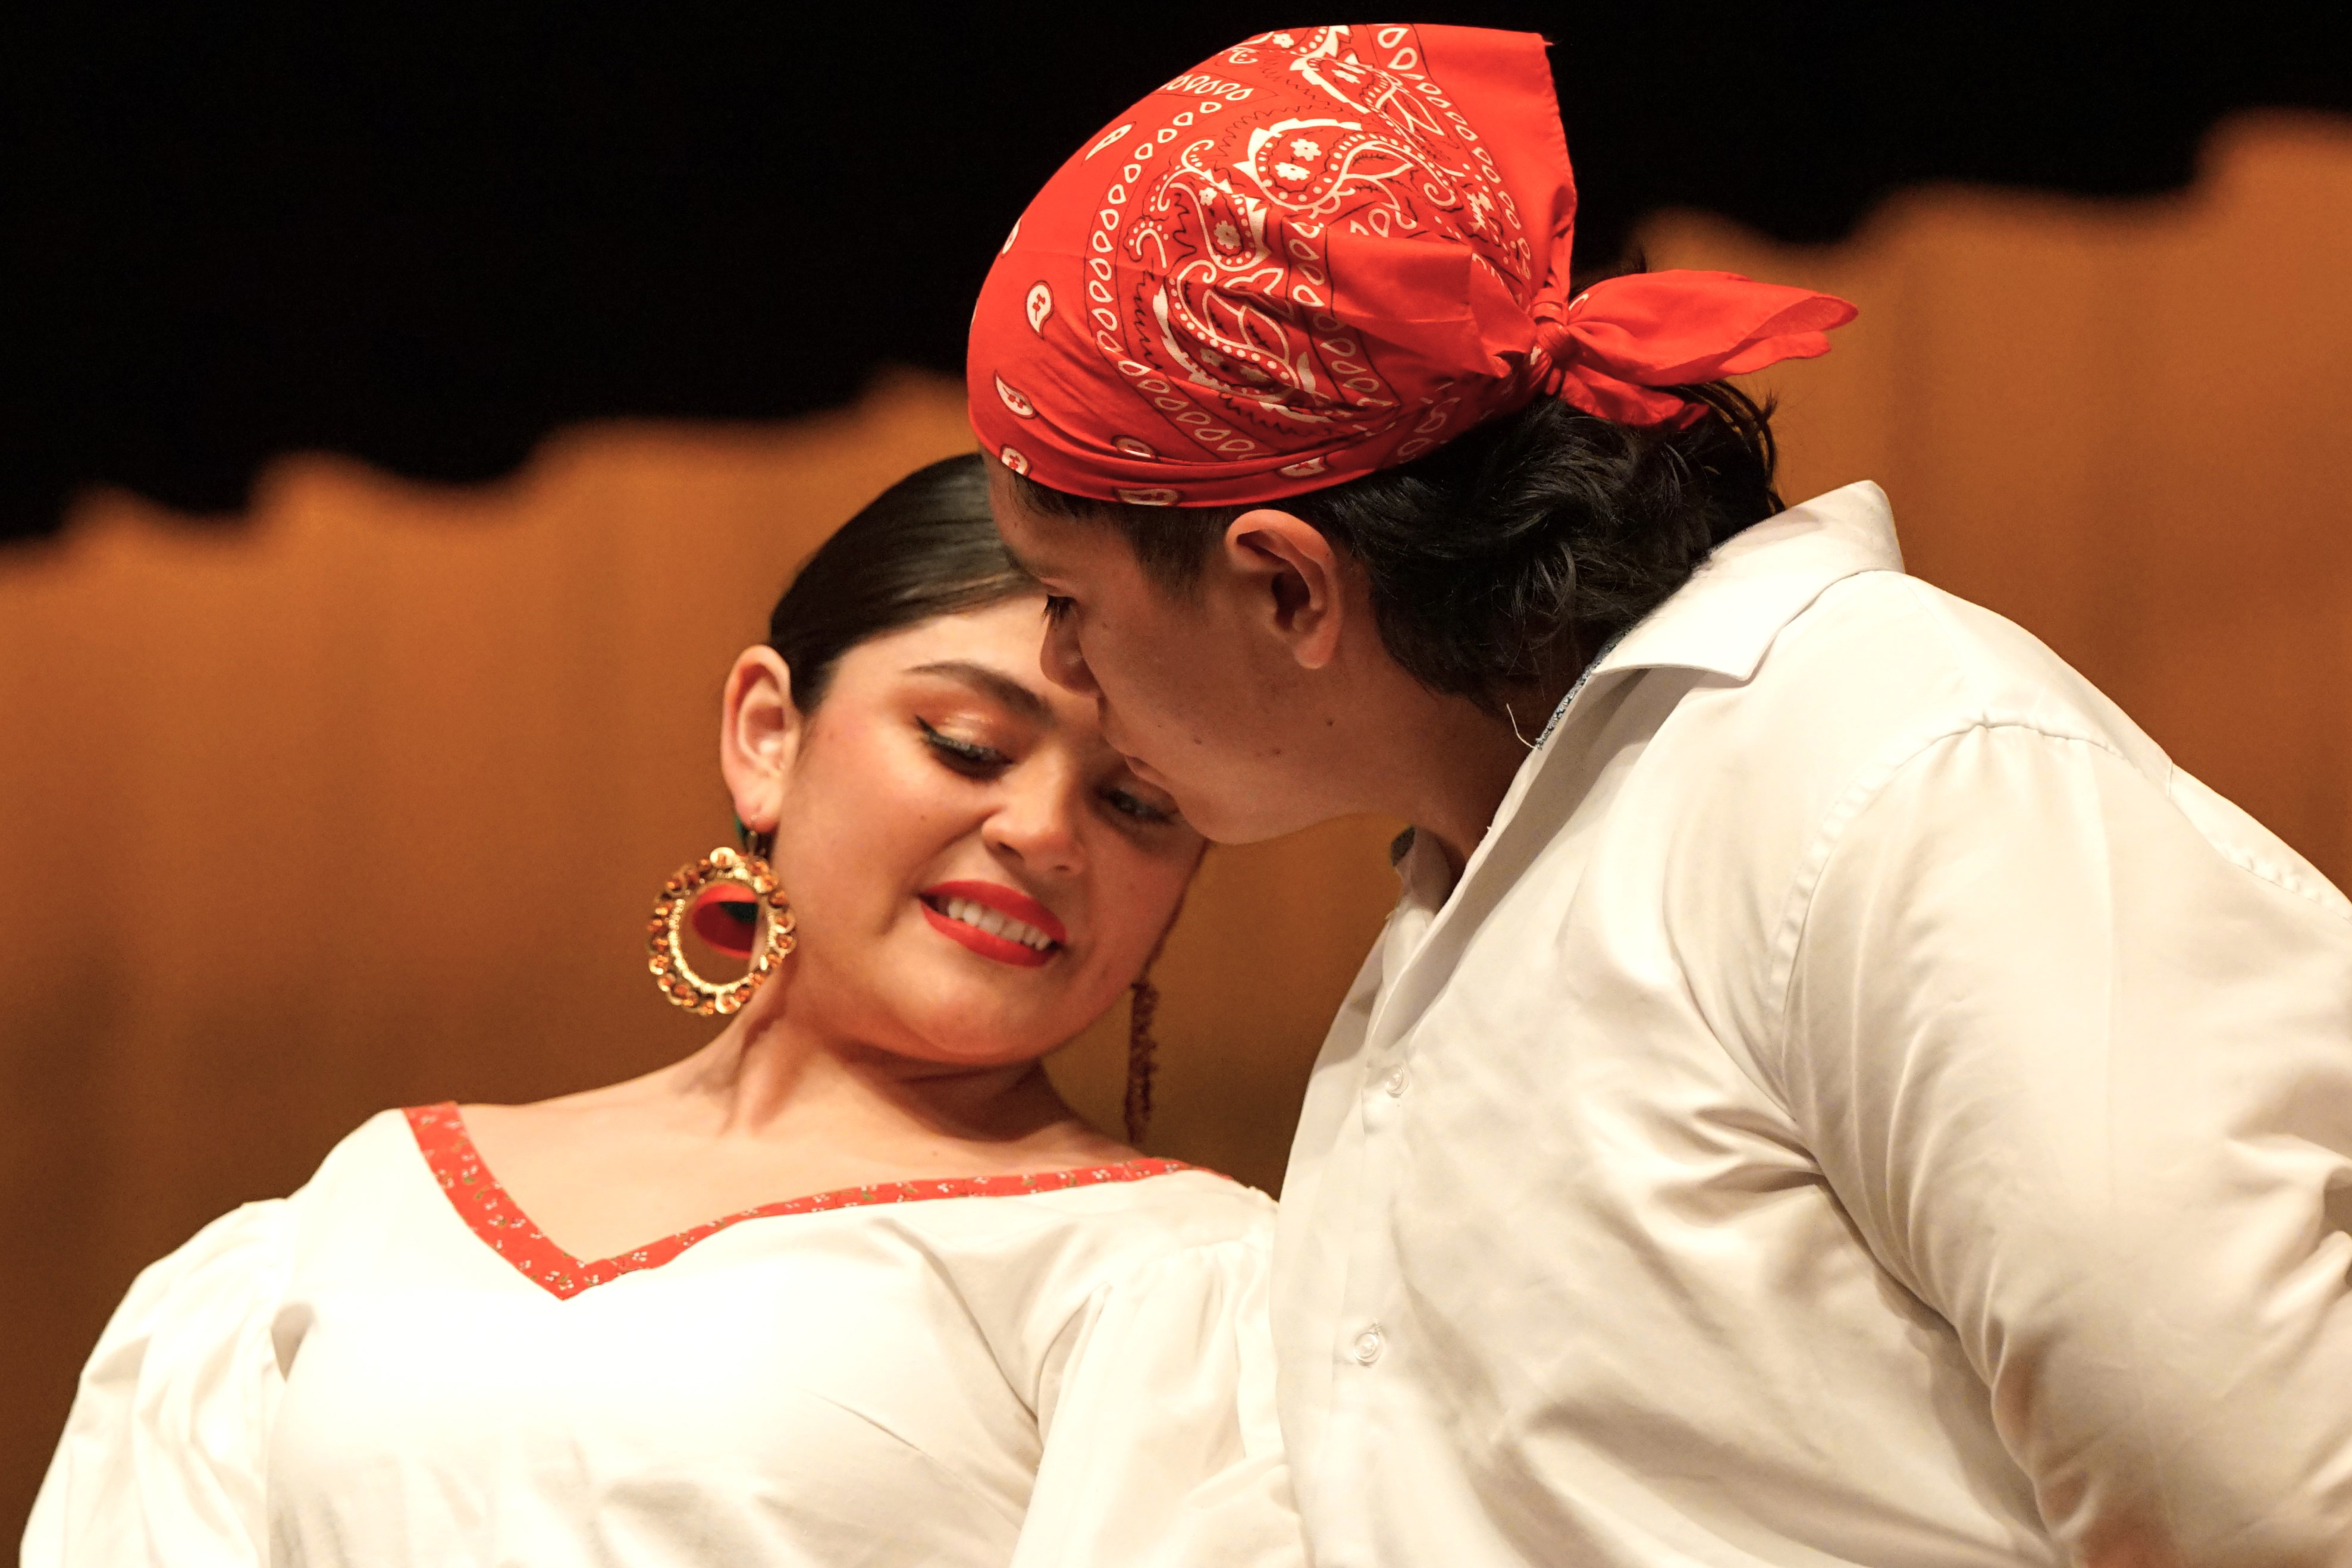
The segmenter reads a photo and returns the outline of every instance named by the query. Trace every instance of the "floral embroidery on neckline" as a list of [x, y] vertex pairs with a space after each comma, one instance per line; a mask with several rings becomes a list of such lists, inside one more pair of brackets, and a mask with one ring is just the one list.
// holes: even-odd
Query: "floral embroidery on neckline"
[[1142, 1158], [1110, 1165], [1041, 1173], [903, 1182], [835, 1190], [760, 1205], [711, 1220], [614, 1257], [587, 1262], [574, 1258], [550, 1240], [511, 1199], [480, 1159], [455, 1101], [404, 1110], [425, 1161], [459, 1216], [477, 1237], [530, 1279], [562, 1300], [624, 1275], [661, 1267], [697, 1243], [740, 1221], [855, 1207], [965, 1197], [1014, 1196], [1087, 1186], [1137, 1181], [1198, 1168], [1171, 1159]]

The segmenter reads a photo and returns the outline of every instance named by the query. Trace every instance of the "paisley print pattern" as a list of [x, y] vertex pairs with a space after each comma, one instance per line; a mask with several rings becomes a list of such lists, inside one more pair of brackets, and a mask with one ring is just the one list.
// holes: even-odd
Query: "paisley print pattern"
[[[1258, 36], [1169, 83], [1090, 143], [1018, 225], [982, 298], [983, 316], [1009, 294], [1033, 343], [1050, 359], [1082, 344], [1131, 395], [1119, 400], [1121, 423], [1078, 435], [1119, 467], [1104, 494], [1150, 505], [1206, 500], [1166, 467], [1327, 472], [1328, 454], [1301, 470], [1302, 447], [1338, 453], [1373, 439], [1402, 461], [1450, 435], [1465, 406], [1460, 395], [1417, 385], [1419, 362], [1433, 357], [1412, 339], [1346, 308], [1351, 278], [1375, 283], [1391, 265], [1359, 255], [1365, 246], [1417, 247], [1433, 260], [1465, 258], [1507, 313], [1524, 317], [1543, 277], [1550, 232], [1531, 239], [1493, 153], [1430, 71], [1417, 28], [1330, 26]], [[994, 427], [982, 433], [1008, 465], [1054, 482], [1061, 468], [1045, 456], [1074, 433], [1068, 411], [1038, 395], [1069, 375], [1036, 374], [998, 354], [984, 373], [1001, 411], [1043, 433], [1028, 440]], [[1538, 44], [1518, 63], [1549, 113], [1549, 81]], [[1074, 248], [1065, 277], [1024, 275], [1024, 266]], [[1078, 246], [1067, 233], [1080, 200], [1085, 204]]]
[[[1402, 405], [1368, 343], [1335, 313], [1334, 234], [1461, 245], [1522, 309], [1536, 287], [1529, 244], [1491, 156], [1442, 92], [1433, 92], [1411, 27], [1379, 28], [1370, 63], [1356, 55], [1351, 28], [1275, 35], [1228, 52], [1222, 64], [1276, 88], [1253, 112], [1249, 89], [1210, 76], [1181, 83], [1211, 94], [1137, 148], [1107, 194], [1102, 223], [1114, 256], [1087, 258], [1089, 315], [1097, 347], [1184, 436], [1226, 458], [1293, 447], [1300, 435], [1351, 443], [1394, 423]], [[1445, 419], [1398, 444], [1399, 459], [1433, 444]], [[1155, 142], [1166, 150], [1156, 171], [1147, 162]], [[1131, 331], [1111, 327], [1112, 303]]]
[[[1021, 217], [984, 284], [971, 338], [971, 419], [983, 445], [1016, 471], [1075, 493], [1138, 504], [1202, 505], [1268, 500], [1410, 459], [1546, 390], [1613, 417], [1668, 418], [1682, 400], [1644, 391], [1640, 338], [1600, 290], [1570, 301], [1566, 279], [1576, 195], [1542, 40], [1476, 27], [1341, 26], [1259, 34], [1174, 79], [1133, 107], [1065, 164]], [[1824, 349], [1811, 315], [1801, 323], [1811, 343], [1758, 350], [1756, 326], [1815, 296], [1735, 280], [1697, 285], [1702, 293], [1745, 285], [1738, 321], [1707, 321], [1751, 359]], [[1676, 369], [1703, 362], [1710, 345], [1674, 343]], [[1609, 370], [1609, 389], [1579, 374], [1587, 359]]]

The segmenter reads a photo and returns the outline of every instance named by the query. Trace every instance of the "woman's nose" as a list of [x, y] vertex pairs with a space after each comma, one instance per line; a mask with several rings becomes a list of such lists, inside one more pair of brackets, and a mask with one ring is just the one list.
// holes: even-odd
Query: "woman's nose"
[[984, 838], [999, 850], [1012, 855], [1034, 870], [1066, 873], [1076, 869], [1084, 859], [1077, 816], [1083, 808], [1082, 794], [1075, 780], [1061, 768], [1034, 765], [1016, 769], [1005, 777], [1005, 790], [983, 830]]
[[1076, 628], [1066, 617], [1048, 624], [1041, 656], [1042, 670], [1050, 681], [1079, 695], [1092, 698], [1099, 692], [1078, 642]]

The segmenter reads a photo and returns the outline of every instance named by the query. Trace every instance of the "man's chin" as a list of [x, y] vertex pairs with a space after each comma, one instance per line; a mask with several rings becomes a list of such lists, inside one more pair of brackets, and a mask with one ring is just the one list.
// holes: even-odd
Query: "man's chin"
[[1129, 769], [1141, 782], [1167, 793], [1188, 825], [1213, 843], [1237, 845], [1261, 842], [1307, 828], [1328, 818], [1328, 814], [1318, 814], [1311, 801], [1293, 798], [1269, 799], [1264, 790], [1205, 787], [1201, 781], [1171, 777], [1141, 758], [1123, 751], [1119, 753]]
[[1210, 842], [1227, 845], [1242, 845], [1263, 842], [1309, 827], [1325, 818], [1294, 802], [1270, 803], [1262, 798], [1232, 799], [1189, 790], [1180, 784], [1153, 780], [1157, 786], [1167, 790], [1188, 824]]

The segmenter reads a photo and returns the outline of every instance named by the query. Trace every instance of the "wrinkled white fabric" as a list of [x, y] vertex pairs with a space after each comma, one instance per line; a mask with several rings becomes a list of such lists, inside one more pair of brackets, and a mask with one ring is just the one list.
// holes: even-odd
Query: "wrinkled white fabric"
[[666, 1263], [559, 1300], [525, 1277], [470, 1231], [441, 1191], [398, 1113], [355, 1131], [293, 1197], [238, 1209], [141, 1276], [94, 1352], [24, 1542], [26, 1568], [423, 1568], [716, 1563], [1086, 1568], [1112, 1563], [1296, 1566], [1304, 1561], [1280, 1450], [1264, 1315], [1272, 1205], [1261, 1194], [1202, 1172], [1012, 1196], [954, 1198], [751, 1219], [716, 1233]]
[[1622, 1565], [2315, 1564], [2352, 1563], [2352, 908], [2311, 866], [2167, 759], [2116, 707], [2018, 627], [1903, 574], [1884, 495], [1865, 483], [1825, 496], [1740, 534], [1612, 653], [1519, 776], [1457, 885], [1428, 844], [1406, 855], [1404, 896], [1331, 1033], [1313, 1078], [1284, 1195], [1275, 1292], [1284, 1426], [1318, 1566]]

